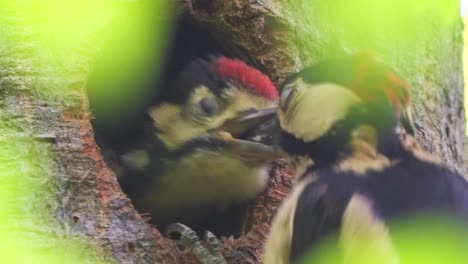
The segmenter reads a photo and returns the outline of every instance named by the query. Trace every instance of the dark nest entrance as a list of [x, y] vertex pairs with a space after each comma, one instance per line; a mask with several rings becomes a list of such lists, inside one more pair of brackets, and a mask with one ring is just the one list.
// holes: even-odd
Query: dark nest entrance
[[[152, 132], [152, 124], [147, 114], [148, 107], [158, 103], [159, 99], [184, 65], [198, 57], [206, 57], [212, 54], [230, 55], [211, 35], [208, 31], [200, 27], [185, 13], [181, 13], [175, 20], [158, 21], [153, 17], [146, 18], [148, 23], [170, 23], [171, 32], [167, 33], [166, 47], [160, 55], [157, 49], [150, 49], [138, 42], [147, 41], [149, 45], [159, 43], [149, 37], [156, 34], [149, 29], [146, 33], [148, 36], [143, 37], [135, 33], [134, 25], [123, 21], [116, 33], [108, 40], [111, 44], [109, 49], [103, 51], [90, 75], [88, 82], [88, 92], [92, 111], [95, 118], [93, 122], [96, 140], [108, 164], [118, 176], [122, 188], [125, 193], [134, 182], [122, 181], [122, 173], [126, 173], [121, 168], [121, 156], [147, 141], [149, 137], [155, 136]], [[247, 225], [248, 202], [224, 209], [210, 208], [204, 208], [199, 214], [204, 214], [209, 221], [204, 221], [191, 227], [200, 233], [208, 229], [218, 235], [231, 236], [239, 236]], [[158, 217], [154, 215], [147, 215], [150, 223], [155, 225], [160, 229], [164, 229], [168, 223], [158, 221]], [[146, 53], [142, 56], [142, 51], [134, 50], [139, 48], [146, 49]], [[128, 195], [131, 200], [133, 195]], [[143, 215], [147, 212], [140, 211]]]

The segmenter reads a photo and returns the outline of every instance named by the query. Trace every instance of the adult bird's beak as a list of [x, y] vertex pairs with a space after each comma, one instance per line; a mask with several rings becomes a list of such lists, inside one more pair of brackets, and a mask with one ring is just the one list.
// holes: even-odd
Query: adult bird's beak
[[241, 113], [236, 117], [225, 122], [221, 129], [221, 136], [226, 143], [226, 149], [233, 153], [253, 162], [266, 162], [275, 159], [276, 155], [274, 149], [271, 145], [272, 139], [279, 129], [276, 120], [276, 108], [268, 108], [270, 109], [258, 110], [249, 110]]

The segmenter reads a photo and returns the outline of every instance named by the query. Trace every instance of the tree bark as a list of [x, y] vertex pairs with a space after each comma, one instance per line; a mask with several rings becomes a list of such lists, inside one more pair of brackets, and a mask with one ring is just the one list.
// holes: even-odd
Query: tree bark
[[[1, 159], [10, 165], [0, 172], [10, 176], [5, 180], [14, 181], [27, 190], [20, 195], [8, 198], [10, 203], [21, 205], [10, 219], [26, 228], [11, 233], [30, 242], [29, 246], [50, 251], [65, 241], [72, 241], [78, 255], [89, 263], [197, 263], [190, 251], [163, 237], [159, 230], [147, 224], [132, 206], [131, 202], [121, 190], [114, 174], [106, 165], [95, 142], [85, 90], [87, 77], [94, 58], [98, 54], [101, 34], [105, 31], [110, 18], [89, 32], [85, 32], [65, 46], [36, 40], [39, 34], [47, 35], [47, 30], [36, 26], [43, 17], [35, 16], [33, 5], [18, 9], [19, 0], [0, 5], [0, 96], [2, 143]], [[463, 90], [461, 54], [462, 50], [462, 27], [458, 14], [458, 1], [433, 0], [419, 12], [412, 9], [404, 13], [404, 24], [398, 21], [400, 13], [395, 12], [386, 17], [387, 23], [359, 22], [353, 29], [347, 25], [354, 20], [347, 14], [332, 14], [337, 6], [344, 5], [358, 17], [360, 10], [377, 11], [377, 6], [366, 6], [366, 1], [353, 1], [352, 5], [343, 1], [308, 1], [218, 0], [206, 1], [184, 0], [184, 5], [196, 21], [207, 27], [228, 50], [263, 70], [279, 85], [286, 75], [322, 58], [339, 53], [363, 49], [371, 49], [405, 76], [412, 85], [418, 137], [425, 148], [439, 157], [452, 168], [465, 172], [465, 123], [462, 99]], [[291, 185], [291, 174], [282, 161], [277, 161], [269, 188], [256, 200], [251, 210], [247, 234], [239, 239], [222, 238], [225, 257], [232, 263], [259, 263], [263, 244], [271, 219]], [[381, 22], [383, 18], [368, 16]], [[406, 27], [392, 27], [392, 23]]]

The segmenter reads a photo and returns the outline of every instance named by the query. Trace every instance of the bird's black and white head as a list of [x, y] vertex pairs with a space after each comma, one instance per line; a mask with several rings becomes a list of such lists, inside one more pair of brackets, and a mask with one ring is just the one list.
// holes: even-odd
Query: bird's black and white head
[[359, 53], [359, 54], [326, 60], [304, 69], [300, 72], [289, 77], [282, 86], [279, 104], [278, 116], [281, 128], [280, 144], [282, 149], [290, 158], [311, 160], [318, 165], [325, 165], [338, 160], [349, 153], [353, 137], [360, 137], [371, 143], [381, 152], [389, 156], [394, 155], [399, 147], [395, 130], [402, 127], [412, 134], [411, 116], [409, 110], [409, 90], [408, 85], [387, 67], [377, 62], [369, 54]]
[[162, 97], [162, 102], [148, 111], [154, 123], [154, 132], [157, 139], [156, 145], [164, 150], [154, 152], [151, 156], [154, 160], [150, 162], [145, 174], [157, 179], [156, 189], [151, 189], [152, 194], [147, 196], [140, 207], [148, 211], [157, 207], [159, 211], [172, 211], [175, 216], [183, 208], [187, 209], [214, 204], [222, 208], [240, 201], [246, 201], [254, 197], [263, 190], [268, 182], [271, 165], [276, 156], [272, 143], [272, 137], [277, 132], [276, 111], [278, 95], [276, 88], [267, 76], [239, 60], [218, 56], [208, 60], [198, 59], [183, 68], [178, 78]]
[[197, 145], [197, 141], [202, 145], [211, 141], [224, 140], [224, 143], [242, 145], [247, 148], [261, 152], [270, 149], [262, 147], [259, 141], [258, 145], [250, 144], [246, 139], [250, 139], [251, 144], [255, 139], [256, 128], [261, 124], [274, 120], [278, 95], [275, 87], [268, 77], [256, 69], [250, 67], [240, 60], [220, 56], [210, 58], [209, 60], [197, 59], [183, 69], [178, 78], [163, 96], [163, 102], [150, 110], [150, 115], [153, 120], [156, 131], [156, 136], [168, 150], [177, 150], [185, 147]]

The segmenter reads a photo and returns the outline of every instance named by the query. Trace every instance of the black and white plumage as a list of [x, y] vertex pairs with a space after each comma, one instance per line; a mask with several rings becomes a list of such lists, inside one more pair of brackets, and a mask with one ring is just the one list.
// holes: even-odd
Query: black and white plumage
[[199, 231], [209, 230], [219, 234], [223, 232], [230, 235], [231, 230], [224, 230], [238, 220], [246, 202], [254, 198], [265, 188], [269, 178], [269, 170], [275, 155], [272, 147], [269, 130], [275, 127], [274, 122], [276, 112], [277, 92], [270, 79], [259, 71], [236, 59], [231, 59], [221, 56], [213, 56], [207, 60], [197, 59], [185, 66], [178, 77], [162, 96], [162, 101], [149, 110], [149, 115], [154, 123], [150, 130], [154, 136], [140, 148], [122, 156], [125, 172], [120, 180], [123, 189], [133, 201], [140, 212], [151, 214], [152, 222], [162, 229], [172, 222], [180, 222]]
[[[322, 244], [330, 243], [334, 249], [335, 260], [344, 263], [412, 263], [402, 252], [402, 243], [395, 234], [394, 223], [402, 223], [415, 217], [429, 214], [447, 218], [461, 224], [459, 238], [468, 246], [467, 240], [462, 238], [468, 234], [468, 184], [462, 176], [446, 168], [420, 149], [414, 139], [409, 110], [409, 90], [407, 84], [390, 69], [363, 53], [320, 62], [288, 78], [282, 87], [278, 114], [281, 128], [280, 147], [296, 170], [297, 182], [276, 216], [265, 249], [264, 264], [297, 263], [305, 256], [316, 261], [311, 263], [333, 263], [319, 261]], [[427, 240], [438, 239], [427, 233]]]

